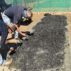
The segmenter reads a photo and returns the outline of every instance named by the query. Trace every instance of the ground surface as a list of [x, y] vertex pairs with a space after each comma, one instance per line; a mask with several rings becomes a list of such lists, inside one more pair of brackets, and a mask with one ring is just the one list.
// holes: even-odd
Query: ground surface
[[[35, 31], [34, 35], [33, 36], [29, 36], [29, 40], [27, 41], [23, 41], [23, 43], [21, 47], [19, 46], [15, 55], [13, 55], [15, 65], [14, 63], [12, 66], [13, 67], [17, 69], [20, 69], [18, 70], [21, 71], [70, 71], [70, 66], [71, 60], [70, 62], [71, 57], [70, 53], [71, 54], [70, 48], [71, 50], [70, 43], [70, 39], [71, 41], [70, 34], [71, 34], [70, 30], [71, 24], [70, 26], [71, 20], [70, 22], [71, 16], [70, 17], [71, 13], [45, 13], [44, 17], [40, 20], [40, 22], [38, 21], [37, 25], [34, 27]], [[39, 14], [40, 14], [39, 18], [42, 14], [44, 14], [44, 13], [39, 13], [37, 13], [37, 17], [36, 15], [37, 18]], [[8, 71], [12, 71], [11, 69]], [[7, 69], [3, 70], [6, 71], [6, 70]], [[15, 70], [17, 71], [19, 71], [17, 70]]]

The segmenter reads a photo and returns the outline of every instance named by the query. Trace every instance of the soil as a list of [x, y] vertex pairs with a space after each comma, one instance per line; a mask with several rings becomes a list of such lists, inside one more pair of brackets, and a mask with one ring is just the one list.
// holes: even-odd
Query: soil
[[27, 41], [23, 41], [23, 45], [22, 46], [18, 48], [17, 52], [14, 56], [15, 62], [18, 68], [19, 68], [23, 71], [45, 71], [49, 69], [52, 69], [49, 71], [60, 71], [60, 70], [64, 64], [64, 51], [65, 47], [64, 47], [66, 39], [65, 31], [66, 33], [67, 29], [64, 27], [67, 26], [67, 17], [63, 15], [54, 15], [47, 13], [46, 13], [44, 17], [42, 19], [38, 24], [35, 28], [34, 26], [35, 32], [33, 36], [29, 36], [29, 40]]

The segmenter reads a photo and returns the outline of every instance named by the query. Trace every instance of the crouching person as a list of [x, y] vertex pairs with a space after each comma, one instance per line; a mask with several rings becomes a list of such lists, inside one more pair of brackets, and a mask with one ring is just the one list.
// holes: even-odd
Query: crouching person
[[[6, 43], [5, 42], [6, 42], [7, 36], [8, 35], [8, 28], [10, 28], [14, 32], [15, 31], [15, 28], [19, 34], [21, 34], [22, 36], [26, 36], [26, 34], [21, 32], [19, 29], [17, 25], [18, 24], [18, 22], [20, 19], [24, 19], [25, 17], [26, 19], [30, 19], [32, 16], [31, 10], [28, 9], [21, 6], [12, 6], [7, 9], [3, 13], [1, 13], [2, 19], [0, 20], [0, 29], [1, 29], [1, 49], [0, 52], [2, 57], [2, 60], [0, 60], [0, 64], [3, 64], [5, 62], [6, 59], [6, 54], [3, 52], [6, 51], [6, 47], [5, 47]], [[10, 48], [10, 49], [8, 53], [9, 53], [14, 50], [14, 48]], [[7, 52], [6, 53], [7, 53]]]

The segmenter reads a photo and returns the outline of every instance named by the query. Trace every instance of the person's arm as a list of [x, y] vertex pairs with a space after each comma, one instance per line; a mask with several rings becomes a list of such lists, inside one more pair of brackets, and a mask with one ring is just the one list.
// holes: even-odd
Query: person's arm
[[18, 12], [14, 14], [13, 23], [17, 30], [22, 36], [26, 36], [26, 34], [21, 32], [19, 29], [19, 27], [17, 25], [18, 22], [21, 18], [21, 12]]
[[19, 28], [15, 23], [14, 25], [19, 33], [23, 36], [26, 36], [26, 34], [21, 32], [19, 29]]

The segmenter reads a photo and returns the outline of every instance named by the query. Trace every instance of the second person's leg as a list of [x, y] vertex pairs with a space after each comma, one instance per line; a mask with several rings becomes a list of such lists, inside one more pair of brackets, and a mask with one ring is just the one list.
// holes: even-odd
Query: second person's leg
[[0, 19], [0, 23], [1, 35], [1, 54], [3, 59], [6, 60], [7, 51], [7, 47], [5, 43], [7, 38], [8, 33], [8, 29], [4, 22], [1, 20]]

